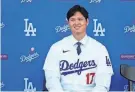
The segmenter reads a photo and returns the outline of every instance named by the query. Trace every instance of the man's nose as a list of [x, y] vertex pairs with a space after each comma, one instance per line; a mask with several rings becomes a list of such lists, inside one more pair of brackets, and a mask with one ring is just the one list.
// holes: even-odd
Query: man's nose
[[77, 25], [81, 23], [77, 20], [75, 20], [75, 24]]

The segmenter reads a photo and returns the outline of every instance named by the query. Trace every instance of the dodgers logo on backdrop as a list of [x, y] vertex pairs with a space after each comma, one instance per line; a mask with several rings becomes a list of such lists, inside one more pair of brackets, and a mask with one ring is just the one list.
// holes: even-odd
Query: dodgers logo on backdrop
[[105, 33], [105, 28], [103, 28], [101, 23], [97, 23], [98, 19], [93, 19], [94, 23], [94, 28], [93, 32], [95, 32], [94, 36], [105, 36], [104, 31]]
[[62, 26], [56, 26], [55, 31], [56, 29], [56, 33], [61, 32], [66, 32], [70, 29], [69, 26], [70, 25], [65, 24]]
[[68, 24], [67, 23], [68, 20], [66, 18], [65, 22], [67, 22], [62, 26], [57, 26], [55, 27], [56, 33], [62, 32], [66, 32], [69, 31], [70, 28]]
[[131, 25], [133, 26], [125, 26], [124, 28], [125, 32], [123, 33], [127, 33], [131, 32], [131, 33], [135, 32], [135, 25]]
[[102, 1], [100, 0], [89, 0], [89, 3], [100, 3]]
[[23, 62], [33, 62], [31, 61], [39, 57], [39, 55], [36, 51], [35, 53], [35, 49], [36, 48], [32, 47], [28, 56], [22, 55], [20, 58], [22, 63]]
[[36, 36], [35, 32], [36, 34], [36, 28], [33, 28], [33, 24], [32, 23], [28, 23], [28, 20], [30, 19], [24, 19], [25, 23], [25, 28], [24, 32], [26, 32], [25, 36]]
[[5, 26], [5, 25], [2, 21], [0, 24], [0, 28], [4, 28]]
[[21, 3], [27, 2], [25, 3], [32, 2], [32, 0], [31, 0], [21, 0]]
[[1, 80], [0, 85], [0, 89], [4, 87], [5, 85]]
[[25, 83], [25, 87], [24, 92], [36, 92], [36, 87], [33, 87], [33, 86], [32, 82], [28, 82], [29, 78], [24, 78]]
[[70, 64], [67, 60], [61, 60], [60, 63], [60, 67], [61, 75], [64, 75], [65, 76], [69, 74], [78, 73], [76, 74], [80, 75], [82, 71], [87, 71], [85, 70], [96, 68], [97, 66], [94, 60], [84, 61], [80, 61], [78, 58], [77, 62], [73, 63]]

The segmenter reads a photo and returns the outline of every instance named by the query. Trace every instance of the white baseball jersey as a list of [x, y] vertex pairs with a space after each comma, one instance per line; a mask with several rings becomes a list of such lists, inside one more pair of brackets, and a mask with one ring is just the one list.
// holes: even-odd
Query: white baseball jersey
[[77, 53], [77, 49], [76, 51], [77, 46], [76, 44], [78, 41], [72, 36], [74, 35], [69, 35], [71, 36], [66, 37], [52, 45], [50, 49], [46, 58], [45, 63], [43, 68], [45, 71], [46, 83], [46, 87], [47, 87], [49, 91], [58, 92], [64, 92], [62, 91], [70, 92], [102, 92], [100, 91], [106, 92], [108, 91], [110, 86], [111, 80], [111, 76], [113, 75], [113, 71], [111, 63], [108, 52], [105, 47], [105, 46], [100, 43], [92, 38], [86, 35], [85, 36], [80, 42], [82, 43], [81, 48], [81, 52], [79, 56]]

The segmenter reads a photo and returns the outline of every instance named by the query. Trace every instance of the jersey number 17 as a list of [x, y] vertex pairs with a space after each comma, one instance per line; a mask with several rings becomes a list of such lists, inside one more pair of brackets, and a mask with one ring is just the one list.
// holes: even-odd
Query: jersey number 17
[[87, 73], [86, 76], [86, 84], [92, 84], [94, 76], [95, 76], [95, 73]]

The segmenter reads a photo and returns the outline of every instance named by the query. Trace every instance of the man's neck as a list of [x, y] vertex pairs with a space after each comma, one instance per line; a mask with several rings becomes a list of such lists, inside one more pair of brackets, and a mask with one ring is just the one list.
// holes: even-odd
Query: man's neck
[[85, 36], [87, 34], [85, 33], [79, 33], [77, 34], [73, 34], [74, 38], [78, 41], [82, 40]]

